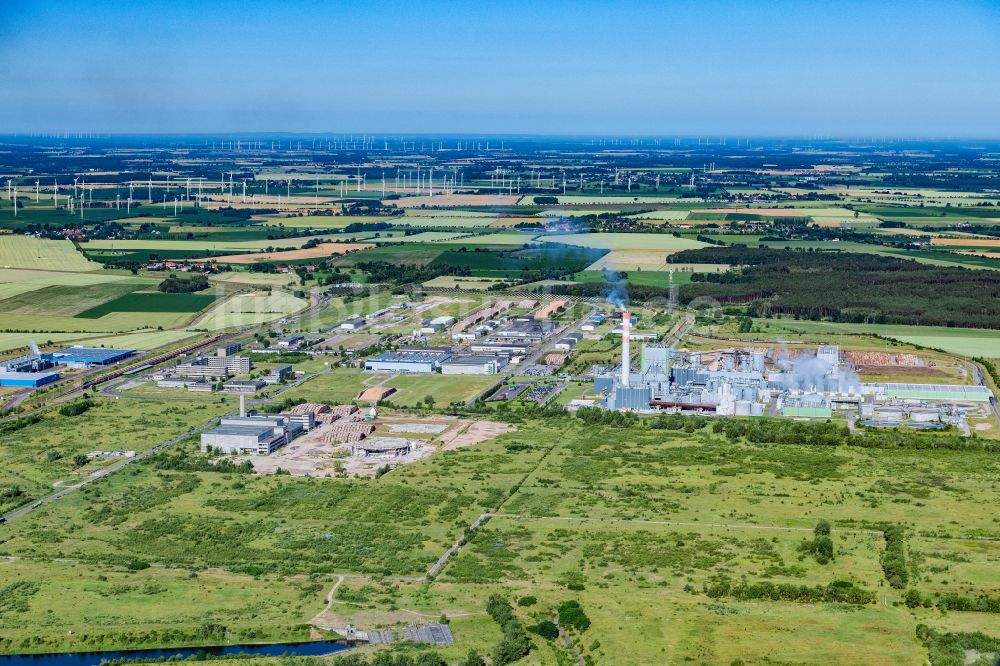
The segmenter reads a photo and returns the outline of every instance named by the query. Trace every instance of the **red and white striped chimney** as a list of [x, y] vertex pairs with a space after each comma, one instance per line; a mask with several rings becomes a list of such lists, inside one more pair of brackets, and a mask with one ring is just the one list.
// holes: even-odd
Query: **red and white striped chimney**
[[629, 386], [630, 364], [630, 330], [631, 318], [628, 310], [624, 310], [622, 324], [622, 369], [621, 382], [623, 386]]

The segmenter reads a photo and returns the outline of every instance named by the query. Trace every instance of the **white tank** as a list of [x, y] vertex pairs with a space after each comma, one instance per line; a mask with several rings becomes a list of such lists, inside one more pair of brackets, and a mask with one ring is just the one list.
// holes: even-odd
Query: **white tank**
[[746, 400], [739, 400], [735, 401], [734, 412], [736, 416], [750, 416], [752, 412], [751, 402]]

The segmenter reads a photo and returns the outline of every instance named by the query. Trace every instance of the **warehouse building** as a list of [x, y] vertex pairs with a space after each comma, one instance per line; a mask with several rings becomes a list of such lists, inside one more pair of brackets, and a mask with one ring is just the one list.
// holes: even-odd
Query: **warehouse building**
[[293, 422], [289, 415], [256, 415], [221, 418], [219, 426], [203, 433], [201, 437], [201, 451], [206, 452], [211, 448], [229, 454], [268, 455], [278, 448], [290, 442], [304, 430], [299, 422]]
[[12, 372], [4, 371], [0, 373], [0, 386], [5, 387], [19, 387], [36, 388], [57, 381], [60, 376], [58, 372]]
[[483, 354], [481, 355], [455, 355], [440, 364], [442, 375], [496, 375], [506, 362], [505, 357]]
[[451, 356], [450, 350], [432, 347], [401, 349], [394, 352], [385, 352], [365, 361], [365, 370], [370, 371], [402, 372], [409, 373], [432, 373], [439, 367], [442, 362]]
[[73, 368], [87, 368], [95, 366], [104, 366], [114, 364], [135, 354], [135, 350], [127, 349], [99, 348], [78, 346], [72, 346], [51, 354], [50, 358], [57, 363], [61, 363]]
[[269, 374], [263, 377], [262, 381], [267, 384], [277, 384], [294, 376], [292, 365], [288, 364], [280, 364], [271, 370]]
[[554, 346], [555, 349], [561, 351], [571, 351], [582, 338], [582, 335], [577, 333], [571, 333], [560, 339]]

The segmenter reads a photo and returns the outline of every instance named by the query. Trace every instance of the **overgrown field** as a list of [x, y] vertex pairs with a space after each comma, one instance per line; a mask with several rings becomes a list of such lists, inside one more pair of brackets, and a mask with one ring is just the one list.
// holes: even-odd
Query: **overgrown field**
[[[27, 583], [15, 637], [36, 636], [31, 649], [82, 647], [66, 630], [100, 611], [81, 608], [112, 580], [134, 588], [118, 594], [119, 612], [102, 620], [104, 645], [121, 644], [124, 634], [158, 622], [164, 609], [145, 600], [142, 585], [161, 585], [164, 595], [181, 595], [185, 582], [171, 571], [198, 570], [189, 594], [203, 594], [208, 569], [288, 581], [271, 595], [246, 584], [238, 597], [284, 619], [321, 606], [325, 586], [297, 582], [296, 575], [361, 574], [342, 583], [330, 612], [336, 620], [364, 626], [411, 621], [411, 612], [450, 616], [459, 643], [444, 651], [454, 661], [472, 647], [487, 653], [499, 634], [482, 613], [490, 594], [504, 594], [525, 627], [553, 617], [564, 602], [576, 601], [590, 622], [570, 631], [579, 650], [597, 662], [623, 659], [634, 664], [756, 662], [901, 664], [920, 663], [927, 653], [916, 632], [918, 623], [940, 631], [995, 626], [996, 611], [967, 610], [1000, 593], [995, 564], [1000, 556], [1000, 453], [978, 450], [823, 445], [822, 427], [804, 426], [794, 445], [767, 443], [782, 430], [762, 429], [755, 445], [694, 420], [663, 420], [657, 428], [620, 418], [618, 427], [569, 416], [519, 422], [515, 433], [395, 469], [377, 479], [309, 479], [212, 471], [189, 444], [141, 463], [5, 526], [0, 535], [0, 552], [29, 559], [0, 568], [0, 585]], [[416, 580], [480, 513], [494, 513], [433, 582]], [[25, 621], [46, 616], [46, 589], [70, 567], [75, 578], [67, 617]], [[534, 648], [526, 663], [565, 663], [566, 648], [532, 633]], [[219, 592], [196, 610], [173, 611], [183, 627], [195, 613], [220, 613], [229, 598]], [[346, 375], [320, 375], [309, 399], [317, 399]], [[224, 624], [245, 631], [247, 615], [233, 609]], [[299, 589], [301, 597], [273, 606], [272, 600]], [[80, 565], [32, 560], [53, 557], [80, 559]], [[830, 541], [829, 555], [821, 555], [820, 536]], [[221, 591], [230, 581], [211, 579]]]

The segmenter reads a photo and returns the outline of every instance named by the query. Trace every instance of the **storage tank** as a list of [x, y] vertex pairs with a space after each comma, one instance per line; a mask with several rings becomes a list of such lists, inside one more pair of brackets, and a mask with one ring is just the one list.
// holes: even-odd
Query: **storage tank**
[[762, 403], [752, 403], [751, 410], [751, 416], [762, 416], [764, 412], [765, 405]]
[[750, 416], [752, 412], [751, 402], [746, 400], [739, 400], [735, 401], [734, 412], [735, 416]]
[[927, 423], [937, 421], [939, 420], [939, 410], [923, 408], [921, 409], [912, 409], [910, 412], [910, 420], [914, 422], [923, 423]]

